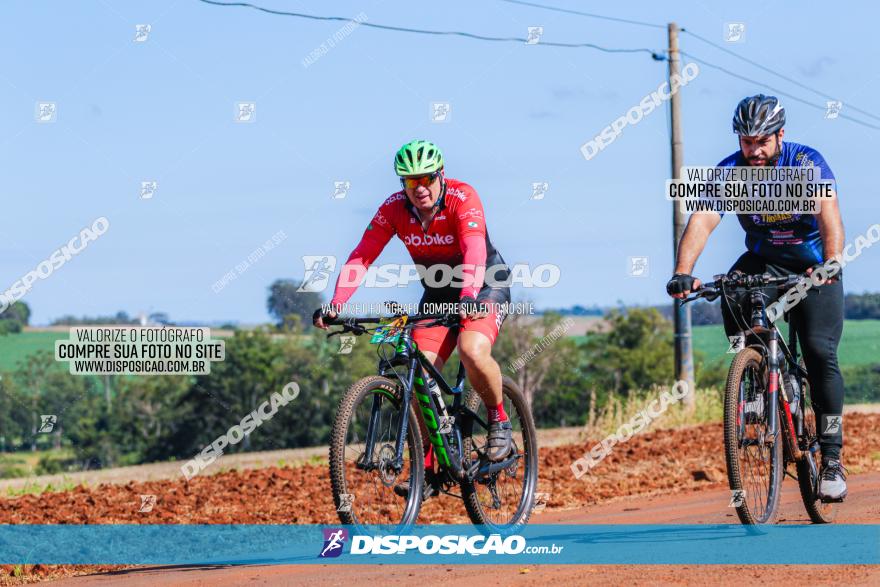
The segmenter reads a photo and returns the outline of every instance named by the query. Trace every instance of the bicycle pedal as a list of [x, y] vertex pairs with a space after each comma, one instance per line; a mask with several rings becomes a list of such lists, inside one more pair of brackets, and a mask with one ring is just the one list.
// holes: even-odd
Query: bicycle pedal
[[844, 502], [847, 495], [845, 492], [843, 495], [837, 498], [831, 499], [832, 498], [819, 497], [819, 501], [822, 503], [842, 503]]

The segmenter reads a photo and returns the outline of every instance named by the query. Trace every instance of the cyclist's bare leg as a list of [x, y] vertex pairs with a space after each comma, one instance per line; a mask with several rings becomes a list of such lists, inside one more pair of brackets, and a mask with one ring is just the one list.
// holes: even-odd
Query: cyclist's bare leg
[[442, 359], [438, 357], [437, 353], [429, 351], [423, 351], [424, 356], [433, 364], [438, 371], [442, 370], [445, 363]]
[[459, 335], [458, 348], [460, 357], [465, 366], [469, 380], [475, 390], [480, 396], [487, 408], [493, 408], [502, 402], [502, 376], [500, 367], [491, 355], [492, 343], [486, 335], [477, 331], [464, 331]]

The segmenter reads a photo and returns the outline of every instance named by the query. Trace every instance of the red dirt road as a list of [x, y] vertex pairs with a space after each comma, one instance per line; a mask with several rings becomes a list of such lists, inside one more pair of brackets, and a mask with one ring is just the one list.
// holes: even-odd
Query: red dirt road
[[[74, 577], [52, 583], [61, 587], [101, 587], [206, 586], [229, 587], [251, 584], [275, 586], [300, 585], [463, 585], [581, 585], [591, 583], [603, 585], [745, 585], [782, 582], [816, 585], [880, 585], [880, 566], [657, 566], [568, 565], [492, 566], [453, 566], [440, 564], [432, 566], [401, 566], [327, 565], [222, 567], [159, 567], [139, 568], [98, 575]], [[534, 515], [533, 523], [624, 524], [647, 523], [736, 523], [735, 513], [727, 506], [730, 496], [729, 490], [722, 488], [618, 499], [601, 505]], [[850, 477], [850, 495], [837, 516], [840, 523], [880, 523], [880, 472]], [[788, 478], [784, 483], [781, 523], [809, 524], [795, 483]]]
[[[549, 494], [546, 511], [531, 518], [534, 523], [737, 523], [729, 501], [722, 447], [723, 437], [721, 424], [706, 424], [683, 429], [649, 431], [619, 446], [590, 473], [576, 480], [569, 466], [596, 442], [540, 448], [538, 491]], [[0, 500], [0, 524], [334, 524], [339, 522], [333, 507], [326, 465], [307, 465], [296, 467], [274, 467], [200, 475], [187, 482], [180, 478], [91, 487]], [[303, 584], [347, 584], [368, 581], [384, 584], [443, 583], [473, 583], [478, 575], [481, 584], [531, 584], [552, 581], [578, 585], [595, 578], [602, 584], [667, 584], [764, 582], [773, 579], [813, 583], [880, 584], [880, 578], [872, 568], [700, 567], [575, 567], [571, 566], [493, 567], [404, 567], [302, 566], [195, 568], [133, 568], [100, 566], [36, 565], [20, 568], [0, 564], [0, 586], [60, 578], [62, 585], [239, 585], [252, 582], [270, 585]], [[848, 420], [844, 462], [850, 472], [850, 496], [842, 508], [839, 522], [880, 524], [880, 414], [852, 414]], [[468, 523], [461, 501], [442, 495], [427, 502], [420, 512], [419, 523]], [[785, 479], [781, 523], [807, 523], [795, 482]], [[141, 495], [154, 494], [157, 502], [150, 512], [140, 512]]]

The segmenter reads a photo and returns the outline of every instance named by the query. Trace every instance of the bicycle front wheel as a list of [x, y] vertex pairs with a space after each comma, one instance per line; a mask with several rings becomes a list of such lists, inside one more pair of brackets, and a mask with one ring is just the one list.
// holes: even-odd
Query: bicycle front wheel
[[729, 370], [725, 393], [724, 418], [724, 439], [729, 485], [732, 493], [731, 505], [736, 507], [737, 514], [742, 524], [773, 524], [777, 518], [783, 471], [782, 441], [779, 436], [782, 429], [777, 415], [776, 437], [770, 437], [769, 402], [776, 400], [776, 396], [770, 397], [767, 391], [767, 367], [760, 353], [753, 348], [745, 348], [737, 353]]
[[[330, 459], [331, 482], [335, 506], [342, 523], [356, 525], [408, 526], [415, 523], [421, 506], [424, 471], [424, 454], [415, 412], [409, 407], [409, 423], [404, 447], [402, 469], [394, 467], [399, 422], [403, 413], [398, 384], [385, 377], [373, 376], [359, 380], [350, 387], [341, 400], [331, 434]], [[372, 447], [371, 459], [367, 459], [368, 442]]]

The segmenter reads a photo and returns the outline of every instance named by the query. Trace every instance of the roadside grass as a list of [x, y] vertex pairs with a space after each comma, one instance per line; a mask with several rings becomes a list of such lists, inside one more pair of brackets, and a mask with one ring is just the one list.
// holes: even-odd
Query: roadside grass
[[[662, 393], [671, 391], [669, 387], [657, 387], [650, 390], [636, 392], [624, 397], [612, 396], [608, 403], [591, 416], [581, 432], [584, 438], [603, 438], [616, 431], [624, 424], [632, 422], [640, 412], [645, 411], [656, 400], [660, 400]], [[695, 406], [692, 412], [683, 402], [672, 400], [656, 419], [651, 420], [652, 415], [646, 412], [643, 417], [651, 422], [642, 430], [653, 429], [673, 429], [713, 422], [720, 422], [723, 417], [723, 391], [715, 388], [696, 389]], [[657, 401], [652, 410], [655, 414], [661, 410], [662, 402]]]
[[88, 485], [85, 483], [77, 483], [65, 476], [61, 482], [44, 484], [36, 483], [30, 483], [18, 488], [8, 487], [6, 491], [6, 496], [12, 498], [27, 495], [38, 495], [48, 492], [60, 492], [69, 491], [81, 485]]
[[46, 473], [46, 470], [40, 470], [39, 464], [42, 459], [53, 460], [64, 460], [74, 457], [74, 452], [68, 448], [54, 449], [32, 451], [6, 452], [0, 452], [0, 479], [6, 479], [33, 476]]
[[318, 455], [314, 455], [308, 459], [307, 464], [316, 465], [323, 465], [329, 463], [329, 459], [326, 457]]

